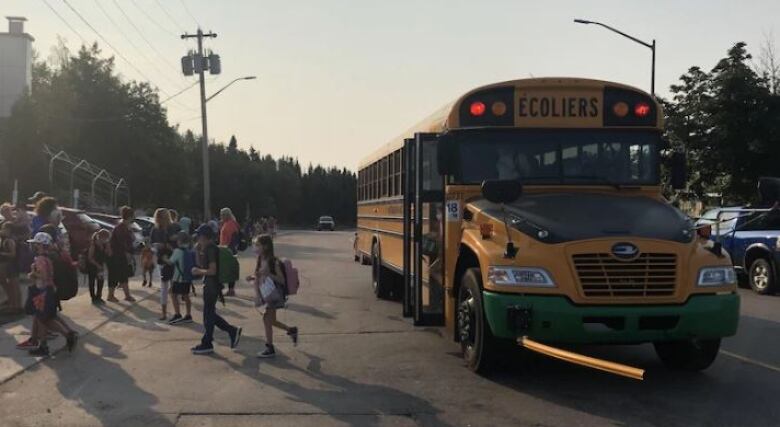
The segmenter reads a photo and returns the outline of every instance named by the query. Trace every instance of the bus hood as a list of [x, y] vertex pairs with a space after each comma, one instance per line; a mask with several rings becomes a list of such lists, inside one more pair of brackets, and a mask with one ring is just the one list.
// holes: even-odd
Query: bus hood
[[[525, 195], [505, 207], [511, 226], [528, 235], [542, 242], [553, 243], [609, 237], [639, 237], [687, 243], [693, 238], [692, 224], [687, 216], [667, 203], [644, 196], [619, 196], [595, 193], [556, 193], [548, 194]], [[473, 203], [478, 209], [499, 220], [503, 218], [499, 205], [484, 200], [480, 200]]]

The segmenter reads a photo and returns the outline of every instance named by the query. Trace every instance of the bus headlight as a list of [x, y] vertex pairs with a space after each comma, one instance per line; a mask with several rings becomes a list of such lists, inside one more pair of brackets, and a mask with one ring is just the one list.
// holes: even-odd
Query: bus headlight
[[707, 287], [711, 286], [713, 287], [731, 285], [736, 284], [737, 280], [736, 273], [733, 267], [727, 266], [720, 266], [718, 267], [706, 267], [701, 269], [699, 273], [697, 285], [700, 286]]
[[515, 286], [550, 288], [556, 287], [549, 273], [545, 270], [541, 268], [531, 267], [514, 267], [492, 266], [488, 268], [488, 281], [496, 285]]

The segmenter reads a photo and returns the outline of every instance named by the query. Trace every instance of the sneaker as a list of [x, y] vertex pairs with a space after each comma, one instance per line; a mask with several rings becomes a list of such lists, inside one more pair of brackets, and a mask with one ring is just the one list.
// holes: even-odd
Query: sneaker
[[164, 315], [158, 318], [158, 320], [162, 322], [165, 322], [167, 320], [167, 316]]
[[298, 328], [296, 327], [290, 327], [287, 332], [287, 334], [291, 339], [295, 347], [296, 345], [297, 347], [298, 339]]
[[178, 323], [185, 324], [193, 323], [193, 320], [191, 315], [187, 315], [183, 317]]
[[48, 346], [46, 345], [42, 345], [38, 347], [29, 351], [28, 353], [30, 356], [39, 357], [47, 357], [50, 355]]
[[127, 298], [126, 296], [124, 300], [128, 302], [136, 302], [136, 299], [131, 296], [128, 296]]
[[202, 355], [209, 354], [213, 353], [213, 345], [206, 345], [202, 343], [191, 349], [192, 353], [198, 355]]
[[113, 296], [109, 296], [107, 299], [107, 301], [117, 303], [120, 301], [115, 297]]
[[230, 336], [230, 340], [231, 342], [230, 347], [231, 349], [235, 349], [238, 345], [239, 344], [242, 332], [242, 328], [241, 327], [237, 327], [234, 333]]
[[16, 348], [20, 350], [28, 350], [35, 349], [39, 347], [39, 342], [33, 338], [32, 337], [16, 345]]
[[74, 331], [75, 332], [71, 332], [66, 335], [66, 347], [69, 352], [72, 352], [74, 349], [78, 340], [78, 334]]
[[183, 320], [182, 316], [179, 314], [175, 314], [168, 322], [168, 324], [173, 325], [179, 323]]
[[145, 279], [142, 283], [142, 287], [145, 287], [147, 285], [147, 281]]
[[271, 358], [275, 357], [275, 350], [273, 345], [266, 345], [266, 347], [264, 351], [260, 352], [257, 353], [257, 357], [260, 358]]

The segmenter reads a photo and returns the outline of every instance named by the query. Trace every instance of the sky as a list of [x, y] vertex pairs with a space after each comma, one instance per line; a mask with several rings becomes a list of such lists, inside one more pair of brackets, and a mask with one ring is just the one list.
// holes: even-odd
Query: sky
[[[355, 169], [360, 160], [452, 99], [477, 86], [516, 78], [558, 76], [596, 78], [624, 83], [650, 91], [650, 50], [596, 26], [572, 23], [574, 17], [603, 22], [646, 41], [657, 40], [656, 93], [666, 97], [669, 87], [693, 64], [710, 70], [735, 42], [744, 41], [755, 56], [768, 38], [778, 44], [780, 1], [774, 0], [652, 0], [531, 1], [517, 0], [276, 0], [0, 0], [0, 15], [27, 17], [26, 31], [35, 38], [34, 47], [45, 59], [61, 35], [74, 52], [83, 41], [98, 41], [105, 54], [125, 57], [116, 59], [117, 69], [126, 79], [151, 80], [163, 99], [195, 83], [195, 78], [182, 76], [179, 61], [196, 42], [179, 38], [183, 31], [192, 33], [199, 27], [219, 34], [204, 44], [222, 58], [222, 75], [207, 78], [207, 95], [215, 92], [235, 78], [255, 75], [258, 79], [238, 82], [208, 103], [209, 137], [221, 143], [235, 135], [241, 148], [253, 147], [262, 154], [294, 156], [305, 166], [310, 163]], [[200, 133], [199, 93], [196, 85], [165, 104], [171, 124]], [[67, 6], [71, 6], [115, 48], [111, 48]]]

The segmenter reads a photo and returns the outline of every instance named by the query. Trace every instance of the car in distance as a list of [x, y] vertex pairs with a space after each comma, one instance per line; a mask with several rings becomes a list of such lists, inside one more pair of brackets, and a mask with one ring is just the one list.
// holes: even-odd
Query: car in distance
[[333, 217], [329, 216], [321, 216], [318, 221], [317, 228], [318, 231], [326, 230], [333, 231], [335, 230], [335, 223]]

